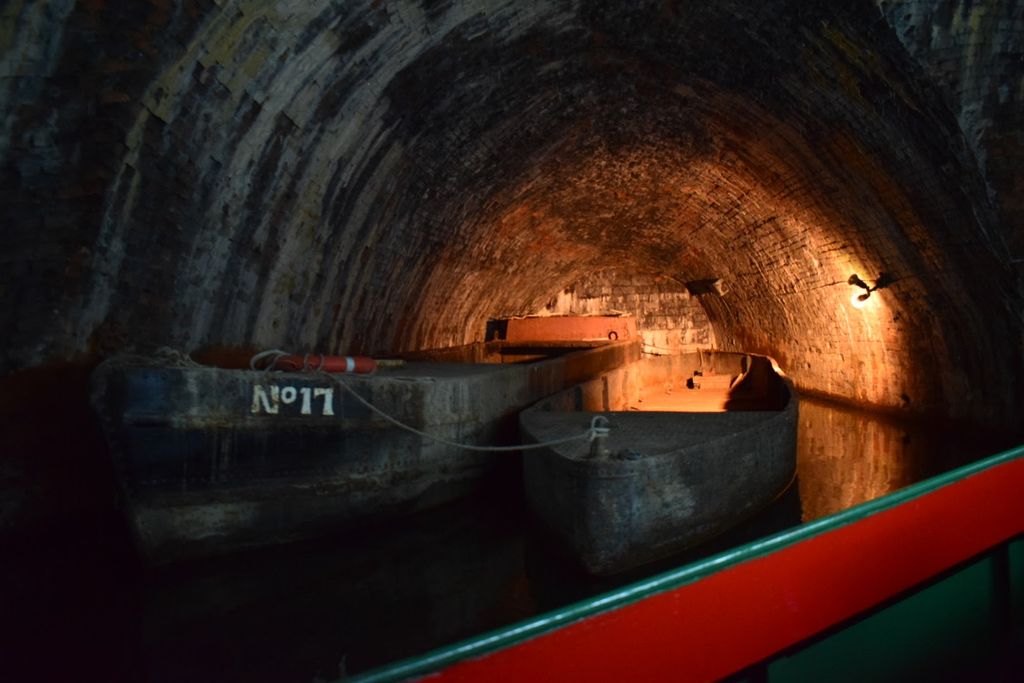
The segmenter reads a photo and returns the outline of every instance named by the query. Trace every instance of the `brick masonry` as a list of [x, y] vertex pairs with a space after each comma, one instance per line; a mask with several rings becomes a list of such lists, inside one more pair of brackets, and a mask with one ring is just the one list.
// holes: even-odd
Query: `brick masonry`
[[[966, 11], [941, 2], [886, 3], [779, 0], [704, 3], [451, 0], [392, 2], [153, 0], [129, 3], [53, 1], [7, 3], [0, 11], [0, 211], [5, 275], [0, 281], [0, 372], [145, 347], [278, 347], [375, 353], [455, 345], [481, 339], [487, 319], [532, 313], [588, 274], [615, 268], [681, 281], [722, 277], [727, 294], [700, 297], [718, 348], [771, 353], [802, 388], [895, 409], [1014, 423], [1021, 408], [1021, 303], [1010, 251], [1019, 244], [1019, 108], [1020, 12], [1010, 0], [976, 2]], [[872, 280], [884, 272], [895, 280], [860, 311], [850, 306], [849, 274]]]
[[919, 63], [929, 79], [936, 84], [957, 120], [986, 180], [990, 194], [999, 212], [1007, 243], [1015, 259], [1024, 260], [1024, 176], [1019, 170], [1024, 164], [1024, 134], [1020, 128], [1024, 117], [1024, 69], [1021, 64], [1024, 51], [1024, 3], [1008, 0], [997, 2], [975, 2], [968, 0], [915, 0], [898, 2], [879, 0], [878, 5], [902, 42]]

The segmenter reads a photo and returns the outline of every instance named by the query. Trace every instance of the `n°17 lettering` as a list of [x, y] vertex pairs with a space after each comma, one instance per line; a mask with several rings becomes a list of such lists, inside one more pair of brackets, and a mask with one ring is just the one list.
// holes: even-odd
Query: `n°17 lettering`
[[[281, 407], [295, 405], [299, 408], [298, 413], [302, 415], [311, 415], [334, 416], [333, 401], [334, 389], [321, 387], [297, 387], [289, 385], [282, 386], [274, 384], [265, 385], [257, 384], [253, 386], [251, 413], [255, 415], [260, 414], [276, 415], [281, 413]], [[286, 409], [286, 413], [292, 413]]]

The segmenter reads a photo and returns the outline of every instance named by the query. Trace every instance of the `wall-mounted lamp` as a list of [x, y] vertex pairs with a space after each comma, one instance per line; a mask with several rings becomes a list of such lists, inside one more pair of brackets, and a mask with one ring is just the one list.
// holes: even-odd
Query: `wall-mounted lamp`
[[708, 278], [710, 279], [694, 280], [685, 282], [685, 286], [691, 295], [696, 295], [713, 294], [719, 296], [723, 296], [728, 292], [728, 288], [721, 278]]
[[848, 284], [865, 290], [864, 292], [855, 292], [851, 297], [851, 304], [856, 308], [862, 308], [870, 297], [872, 292], [886, 287], [891, 283], [891, 279], [886, 273], [881, 273], [873, 285], [870, 286], [856, 274], [851, 274], [847, 281]]

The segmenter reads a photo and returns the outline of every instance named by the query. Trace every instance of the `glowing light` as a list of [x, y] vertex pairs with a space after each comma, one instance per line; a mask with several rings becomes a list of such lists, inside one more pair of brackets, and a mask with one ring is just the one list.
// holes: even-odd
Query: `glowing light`
[[887, 287], [893, 282], [893, 278], [888, 273], [881, 273], [873, 285], [869, 285], [856, 274], [851, 274], [846, 282], [850, 285], [865, 290], [862, 294], [855, 292], [851, 297], [851, 303], [855, 308], [860, 309], [864, 307], [870, 299], [872, 292]]

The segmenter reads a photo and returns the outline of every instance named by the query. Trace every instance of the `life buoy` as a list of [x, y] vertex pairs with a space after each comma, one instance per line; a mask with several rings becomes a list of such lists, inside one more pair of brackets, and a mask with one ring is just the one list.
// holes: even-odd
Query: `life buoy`
[[373, 373], [377, 368], [377, 363], [373, 358], [362, 356], [332, 356], [317, 354], [308, 354], [304, 355], [285, 355], [277, 357], [272, 365], [273, 369], [293, 372], [312, 371], [322, 371], [330, 373]]

